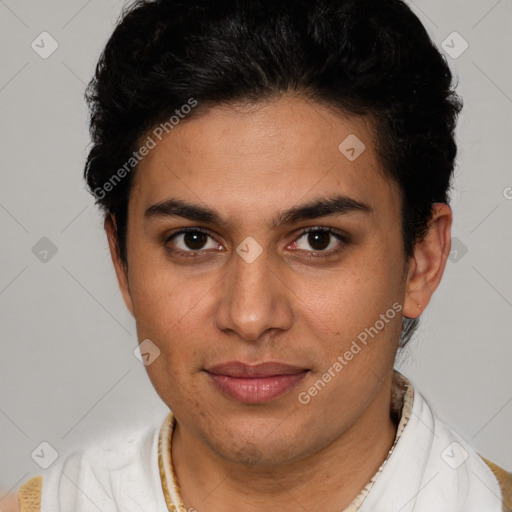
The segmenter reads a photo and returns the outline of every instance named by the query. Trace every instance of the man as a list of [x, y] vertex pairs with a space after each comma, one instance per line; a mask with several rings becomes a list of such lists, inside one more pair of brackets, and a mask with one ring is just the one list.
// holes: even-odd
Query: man
[[438, 420], [413, 384], [393, 369], [396, 353], [407, 342], [442, 277], [450, 248], [451, 211], [447, 199], [457, 149], [452, 135], [461, 104], [451, 87], [451, 72], [414, 14], [399, 0], [168, 1], [139, 1], [127, 12], [107, 44], [88, 92], [93, 143], [84, 172], [88, 185], [105, 213], [105, 227], [118, 280], [126, 305], [134, 317], [150, 380], [172, 413], [163, 422], [75, 452], [19, 489], [20, 510], [63, 511], [278, 511], [471, 512], [511, 510], [511, 475], [481, 457], [450, 428]]

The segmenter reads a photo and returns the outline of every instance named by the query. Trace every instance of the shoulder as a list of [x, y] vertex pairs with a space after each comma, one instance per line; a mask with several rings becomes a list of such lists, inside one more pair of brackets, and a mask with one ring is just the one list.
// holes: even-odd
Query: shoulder
[[493, 485], [498, 495], [501, 491], [502, 508], [504, 512], [512, 512], [512, 474], [486, 458], [479, 453], [475, 447], [461, 436], [450, 426], [438, 418], [435, 418], [436, 432], [440, 438], [435, 440], [442, 439], [449, 442], [446, 446], [438, 445], [438, 450], [441, 449], [440, 455], [446, 464], [461, 476], [465, 471], [469, 483], [474, 476], [478, 477], [479, 483], [483, 483], [488, 489], [492, 489], [491, 485]]
[[69, 453], [58, 460], [43, 475], [32, 478], [23, 485], [18, 492], [19, 509], [14, 508], [5, 512], [58, 512], [62, 510], [90, 510], [91, 504], [84, 496], [93, 497], [96, 505], [104, 512], [118, 510], [114, 505], [138, 495], [154, 492], [153, 488], [157, 477], [160, 484], [157, 459], [158, 435], [163, 419], [159, 418], [149, 423], [136, 427], [116, 428], [104, 434], [80, 448]]
[[[422, 483], [426, 484], [432, 479], [436, 478], [435, 492], [435, 497], [440, 502], [433, 507], [431, 501], [427, 504], [427, 496], [430, 497], [429, 493], [423, 493], [417, 498], [417, 503], [421, 502], [423, 507], [419, 506], [417, 510], [453, 510], [476, 511], [483, 510], [497, 512], [512, 512], [510, 505], [511, 474], [483, 458], [472, 444], [467, 441], [437, 415], [435, 410], [416, 388], [415, 390], [412, 417], [413, 431], [409, 433], [409, 449], [418, 449], [425, 453], [425, 464], [423, 472]], [[447, 495], [451, 496], [452, 502], [451, 508], [443, 504]]]
[[507, 471], [485, 458], [486, 457], [480, 456], [493, 473], [498, 481], [502, 492], [503, 508], [503, 512], [512, 512], [512, 473]]

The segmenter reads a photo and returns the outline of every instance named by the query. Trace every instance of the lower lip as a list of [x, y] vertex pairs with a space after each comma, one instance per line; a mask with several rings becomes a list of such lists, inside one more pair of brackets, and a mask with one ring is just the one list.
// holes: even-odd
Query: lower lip
[[213, 382], [223, 393], [240, 402], [250, 404], [256, 404], [268, 402], [281, 396], [300, 382], [306, 376], [307, 370], [299, 373], [295, 374], [253, 378], [243, 378], [214, 374], [207, 372]]

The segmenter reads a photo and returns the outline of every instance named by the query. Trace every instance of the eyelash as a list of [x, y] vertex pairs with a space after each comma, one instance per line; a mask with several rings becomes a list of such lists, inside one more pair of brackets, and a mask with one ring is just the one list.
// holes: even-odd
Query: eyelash
[[[185, 228], [166, 237], [164, 241], [167, 250], [182, 257], [188, 257], [195, 258], [202, 257], [203, 250], [194, 250], [184, 251], [180, 249], [172, 248], [167, 245], [174, 237], [191, 232], [194, 233], [202, 233], [213, 239], [211, 234], [206, 230], [200, 228], [192, 227], [190, 228]], [[296, 242], [306, 234], [317, 232], [327, 233], [340, 241], [342, 246], [348, 245], [350, 243], [350, 239], [348, 235], [340, 233], [330, 228], [320, 227], [304, 228], [293, 241], [292, 243]], [[324, 251], [305, 251], [306, 257], [315, 258], [324, 258], [331, 257], [341, 251], [341, 248]]]

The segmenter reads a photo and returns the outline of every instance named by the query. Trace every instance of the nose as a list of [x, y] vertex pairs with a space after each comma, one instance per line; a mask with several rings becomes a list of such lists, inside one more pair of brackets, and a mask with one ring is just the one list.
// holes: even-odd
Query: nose
[[270, 255], [264, 250], [254, 261], [247, 260], [234, 252], [221, 285], [222, 289], [219, 296], [219, 301], [216, 311], [216, 325], [222, 331], [235, 333], [243, 340], [253, 342], [260, 340], [266, 332], [289, 330], [293, 322], [293, 312], [290, 302], [290, 291], [286, 286], [283, 278], [278, 275], [278, 269], [272, 268]]

